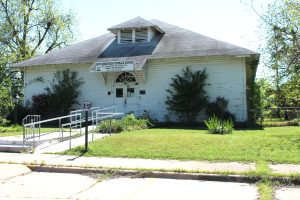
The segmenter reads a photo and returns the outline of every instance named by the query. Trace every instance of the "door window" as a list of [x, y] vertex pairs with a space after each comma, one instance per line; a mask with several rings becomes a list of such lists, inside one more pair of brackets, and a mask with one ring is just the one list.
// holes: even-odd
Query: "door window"
[[116, 88], [116, 97], [118, 98], [122, 98], [123, 96], [123, 88]]
[[127, 88], [127, 97], [135, 97], [134, 88]]

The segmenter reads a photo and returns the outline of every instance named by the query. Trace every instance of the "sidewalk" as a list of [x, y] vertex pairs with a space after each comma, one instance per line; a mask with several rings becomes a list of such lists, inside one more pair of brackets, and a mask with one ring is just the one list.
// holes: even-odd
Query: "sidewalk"
[[5, 163], [26, 164], [30, 165], [31, 164], [51, 166], [81, 167], [100, 168], [130, 169], [148, 169], [155, 170], [178, 171], [208, 171], [212, 172], [216, 171], [239, 172], [243, 172], [248, 171], [255, 170], [255, 164], [251, 163], [243, 164], [245, 163], [231, 162], [228, 163], [214, 162], [186, 161], [168, 160], [136, 159], [137, 158], [115, 158], [83, 157], [62, 155], [52, 154], [29, 154], [7, 153], [0, 153], [0, 162]]
[[[10, 163], [32, 165], [52, 166], [67, 167], [96, 168], [124, 169], [129, 170], [137, 170], [141, 169], [145, 170], [170, 171], [183, 171], [187, 172], [191, 171], [196, 172], [228, 172], [239, 173], [251, 171], [256, 169], [255, 163], [222, 162], [189, 161], [167, 160], [137, 159], [139, 158], [114, 158], [69, 156], [65, 155], [49, 154], [31, 154], [9, 153], [0, 153], [0, 163]], [[271, 164], [269, 166], [274, 172], [283, 174], [300, 173], [300, 165], [288, 164], [279, 164], [275, 165]]]

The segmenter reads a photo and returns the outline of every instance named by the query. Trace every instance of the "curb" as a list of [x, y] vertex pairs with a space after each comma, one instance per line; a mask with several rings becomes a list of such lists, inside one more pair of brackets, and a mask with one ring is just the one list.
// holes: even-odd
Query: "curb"
[[27, 165], [32, 171], [41, 172], [65, 173], [73, 173], [77, 174], [92, 173], [98, 173], [105, 174], [109, 173], [115, 176], [132, 176], [142, 178], [161, 178], [170, 179], [193, 180], [213, 181], [228, 182], [251, 183], [256, 183], [262, 179], [259, 177], [240, 175], [224, 175], [216, 174], [194, 173], [171, 172], [151, 171], [128, 170], [112, 169], [103, 169], [91, 168], [69, 167], [43, 166], [37, 165]]

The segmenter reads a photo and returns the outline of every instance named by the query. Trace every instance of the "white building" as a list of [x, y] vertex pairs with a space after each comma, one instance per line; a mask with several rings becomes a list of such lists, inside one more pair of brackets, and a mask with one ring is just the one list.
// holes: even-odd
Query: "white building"
[[165, 116], [170, 114], [165, 104], [167, 94], [166, 90], [170, 88], [169, 84], [173, 76], [181, 73], [183, 68], [188, 66], [193, 70], [201, 70], [205, 68], [208, 75], [206, 90], [212, 102], [219, 95], [229, 100], [228, 108], [235, 116], [238, 121], [246, 121], [248, 117], [248, 111], [249, 87], [254, 81], [259, 54], [250, 50], [213, 39], [185, 29], [156, 20], [145, 20], [139, 17], [109, 28], [110, 33], [75, 44], [68, 47], [15, 64], [14, 66], [24, 71], [25, 101], [31, 101], [32, 96], [43, 92], [45, 88], [53, 78], [53, 72], [68, 68], [79, 72], [79, 77], [83, 77], [85, 83], [81, 87], [81, 95], [78, 100], [79, 102], [90, 101], [93, 106], [105, 107], [116, 104], [119, 112], [133, 112], [137, 115], [141, 115], [144, 110], [150, 111], [151, 116], [161, 121], [165, 121]]

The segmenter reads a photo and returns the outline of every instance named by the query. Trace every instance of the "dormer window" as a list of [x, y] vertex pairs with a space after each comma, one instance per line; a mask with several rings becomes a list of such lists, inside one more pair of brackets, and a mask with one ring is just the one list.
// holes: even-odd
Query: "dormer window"
[[142, 42], [147, 42], [148, 40], [148, 29], [146, 28], [142, 28], [140, 29], [135, 29], [135, 42], [139, 43]]
[[132, 34], [132, 30], [121, 30], [120, 33], [120, 43], [132, 43], [132, 37], [133, 39]]
[[108, 29], [110, 32], [114, 33], [117, 37], [117, 43], [119, 44], [140, 43], [144, 43], [151, 42], [154, 37], [158, 36], [162, 36], [165, 32], [156, 25], [140, 17], [136, 18], [132, 19], [112, 27]]
[[121, 30], [119, 32], [119, 37], [118, 42], [122, 44], [131, 43], [141, 43], [148, 42], [150, 41], [148, 35], [149, 28], [137, 28], [137, 29], [133, 29]]

